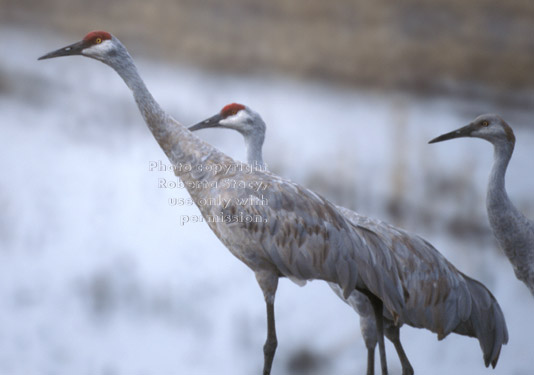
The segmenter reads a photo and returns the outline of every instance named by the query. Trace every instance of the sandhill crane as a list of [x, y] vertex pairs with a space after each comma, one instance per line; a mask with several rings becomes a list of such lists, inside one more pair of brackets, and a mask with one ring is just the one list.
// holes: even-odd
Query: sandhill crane
[[[380, 221], [367, 218], [343, 207], [337, 206], [338, 210], [356, 227], [362, 237], [373, 234], [368, 240], [375, 246], [384, 246], [392, 250], [392, 254], [403, 266], [403, 277], [410, 280], [417, 272], [416, 281], [406, 281], [402, 286], [408, 294], [406, 307], [410, 312], [406, 323], [418, 327], [427, 328], [437, 333], [440, 339], [446, 336], [450, 330], [457, 333], [477, 337], [484, 353], [485, 365], [496, 365], [501, 345], [508, 341], [507, 330], [502, 312], [493, 296], [483, 285], [461, 273], [451, 264], [430, 244], [421, 238]], [[193, 131], [208, 128], [221, 128], [234, 129], [243, 135], [246, 146], [248, 164], [263, 166], [262, 147], [265, 136], [266, 126], [260, 115], [248, 107], [235, 102], [226, 106], [217, 114], [189, 128]], [[355, 290], [345, 299], [337, 284], [329, 283], [333, 290], [356, 310], [360, 316], [361, 331], [368, 350], [368, 361], [367, 374], [374, 373], [374, 353], [377, 341], [377, 331], [373, 311], [368, 298]], [[396, 325], [385, 315], [386, 335], [394, 344], [403, 368], [403, 375], [414, 373], [400, 342], [399, 331], [402, 321]], [[476, 314], [450, 310], [455, 303], [462, 305], [462, 309], [468, 309], [460, 299], [466, 296], [457, 292], [458, 284], [448, 291], [450, 284], [441, 284], [446, 277], [452, 277], [467, 286]], [[435, 309], [444, 308], [444, 312], [432, 311], [440, 322], [429, 322], [426, 308], [429, 304]], [[450, 313], [464, 316], [459, 320], [445, 315]], [[438, 285], [428, 287], [435, 279], [438, 273]], [[483, 327], [472, 328], [480, 324], [479, 320], [487, 320]], [[440, 298], [446, 299], [446, 303], [441, 304]], [[449, 329], [443, 329], [443, 325], [448, 325]], [[377, 236], [381, 243], [376, 242]]]
[[525, 217], [511, 202], [505, 188], [505, 174], [515, 146], [515, 136], [512, 129], [500, 116], [493, 114], [486, 114], [478, 117], [471, 123], [461, 128], [432, 139], [429, 143], [434, 143], [461, 137], [474, 137], [486, 140], [494, 145], [494, 163], [489, 178], [486, 202], [487, 211], [490, 224], [497, 241], [512, 264], [516, 277], [524, 283], [534, 296], [534, 222]]
[[399, 266], [385, 249], [371, 247], [368, 236], [360, 236], [331, 203], [313, 192], [269, 172], [253, 170], [246, 164], [237, 162], [195, 136], [185, 127], [164, 112], [145, 86], [129, 53], [117, 38], [105, 31], [95, 31], [88, 34], [80, 41], [42, 56], [40, 60], [63, 56], [80, 55], [98, 60], [108, 65], [118, 73], [132, 92], [139, 109], [152, 134], [175, 168], [175, 173], [182, 181], [211, 229], [231, 253], [253, 270], [264, 295], [267, 313], [267, 339], [264, 346], [263, 374], [270, 374], [277, 344], [274, 313], [274, 300], [279, 278], [285, 276], [299, 283], [314, 279], [320, 279], [338, 284], [346, 298], [356, 289], [366, 294], [371, 301], [376, 316], [381, 361], [385, 366], [382, 319], [384, 309], [396, 320], [404, 309], [404, 297]]

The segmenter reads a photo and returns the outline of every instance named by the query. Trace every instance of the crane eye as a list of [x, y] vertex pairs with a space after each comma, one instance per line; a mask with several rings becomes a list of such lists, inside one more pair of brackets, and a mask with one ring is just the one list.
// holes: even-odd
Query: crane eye
[[489, 124], [489, 122], [487, 121], [482, 121], [481, 125], [484, 127], [487, 127]]
[[102, 41], [103, 40], [99, 37], [98, 36], [95, 40], [96, 45], [97, 44], [100, 44]]

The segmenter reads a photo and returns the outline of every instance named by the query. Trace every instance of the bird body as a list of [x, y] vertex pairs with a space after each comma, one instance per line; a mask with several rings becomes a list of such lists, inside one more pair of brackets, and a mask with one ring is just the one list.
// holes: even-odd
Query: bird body
[[418, 328], [424, 328], [436, 333], [440, 341], [452, 332], [477, 338], [482, 349], [485, 365], [495, 367], [503, 344], [508, 343], [508, 333], [503, 313], [497, 301], [484, 285], [461, 272], [427, 241], [420, 237], [381, 221], [360, 216], [350, 215], [351, 211], [346, 209], [341, 211], [347, 217], [352, 216], [352, 221], [365, 230], [376, 234], [388, 248], [392, 249], [401, 270], [403, 290], [407, 291], [404, 308], [400, 322]]
[[[343, 296], [348, 297], [355, 288], [365, 293], [373, 302], [379, 333], [381, 329], [382, 308], [386, 309], [395, 319], [403, 309], [404, 300], [397, 265], [388, 253], [373, 249], [358, 236], [349, 222], [325, 199], [311, 191], [267, 171], [251, 170], [195, 136], [181, 124], [165, 113], [151, 95], [141, 78], [130, 55], [119, 40], [107, 32], [92, 32], [79, 42], [44, 55], [40, 59], [72, 55], [81, 55], [99, 60], [113, 68], [123, 79], [132, 92], [141, 113], [154, 137], [173, 165], [180, 166], [176, 171], [209, 226], [230, 252], [254, 271], [265, 298], [267, 310], [267, 338], [264, 348], [264, 375], [270, 373], [277, 343], [274, 319], [274, 300], [279, 277], [285, 276], [300, 282], [312, 279], [320, 279], [335, 283], [343, 290]], [[239, 204], [245, 199], [268, 200], [268, 205]], [[201, 204], [202, 201], [226, 203]], [[381, 354], [385, 351], [381, 340]], [[228, 183], [231, 179], [239, 184]]]
[[505, 186], [505, 174], [513, 152], [516, 139], [512, 129], [499, 115], [487, 114], [478, 117], [471, 123], [459, 129], [435, 138], [428, 143], [433, 143], [461, 137], [473, 137], [485, 139], [494, 145], [494, 162], [489, 176], [486, 203], [489, 222], [495, 237], [499, 245], [512, 264], [516, 277], [524, 283], [534, 296], [534, 222], [525, 217], [513, 204], [509, 198]]
[[[393, 317], [385, 310], [386, 334], [394, 344], [402, 364], [404, 374], [412, 374], [413, 370], [405, 354], [399, 339], [399, 327], [404, 323], [420, 328], [425, 328], [437, 333], [440, 340], [452, 332], [478, 338], [483, 353], [486, 366], [496, 365], [502, 344], [508, 342], [508, 334], [503, 314], [493, 295], [480, 283], [463, 274], [429, 243], [420, 237], [379, 220], [366, 217], [344, 207], [335, 207], [352, 226], [358, 237], [373, 250], [371, 255], [383, 257], [372, 262], [376, 264], [396, 264], [404, 298], [404, 306], [400, 317]], [[192, 131], [213, 127], [229, 128], [238, 131], [244, 136], [249, 164], [263, 163], [262, 148], [266, 127], [260, 116], [249, 108], [239, 104], [231, 104], [236, 110], [233, 114], [225, 113], [224, 109], [218, 114], [191, 127]], [[360, 322], [362, 333], [368, 349], [368, 374], [373, 372], [373, 361], [377, 338], [377, 331], [372, 306], [367, 296], [354, 289], [348, 296], [336, 283], [328, 283], [336, 293], [357, 311], [361, 318]], [[250, 155], [259, 155], [258, 159], [251, 158]], [[256, 150], [249, 149], [256, 146]]]

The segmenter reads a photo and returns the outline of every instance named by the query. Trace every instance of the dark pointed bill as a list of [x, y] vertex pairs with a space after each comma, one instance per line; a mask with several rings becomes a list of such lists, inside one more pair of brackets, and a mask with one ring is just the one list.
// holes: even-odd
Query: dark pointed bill
[[211, 128], [219, 126], [219, 121], [223, 119], [223, 117], [219, 114], [217, 114], [213, 116], [188, 128], [190, 131], [194, 131], [202, 129]]
[[474, 129], [472, 124], [470, 124], [451, 132], [444, 134], [433, 139], [428, 142], [430, 144], [448, 140], [458, 138], [465, 137], [469, 137]]
[[58, 57], [65, 56], [76, 55], [80, 55], [82, 50], [87, 47], [86, 43], [83, 41], [79, 41], [81, 42], [77, 42], [70, 45], [57, 50], [53, 51], [38, 58], [38, 60], [40, 60]]

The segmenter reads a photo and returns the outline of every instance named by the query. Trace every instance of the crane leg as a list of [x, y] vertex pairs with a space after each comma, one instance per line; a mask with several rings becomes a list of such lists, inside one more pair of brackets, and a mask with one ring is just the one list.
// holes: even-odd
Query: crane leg
[[392, 323], [394, 322], [387, 322], [385, 329], [385, 334], [388, 339], [394, 344], [396, 350], [402, 366], [402, 375], [413, 375], [414, 371], [408, 359], [406, 354], [400, 341], [400, 327]]
[[381, 365], [382, 375], [386, 375], [388, 374], [386, 357], [384, 339], [383, 314], [383, 304], [381, 300], [377, 297], [373, 295], [368, 295], [369, 298], [373, 307], [374, 312], [375, 316], [378, 336], [378, 340], [380, 359]]
[[264, 352], [264, 364], [263, 375], [269, 375], [271, 371], [272, 364], [277, 346], [277, 341], [275, 325], [274, 310], [274, 303], [267, 302], [267, 338], [263, 348]]
[[367, 375], [374, 375], [375, 349], [377, 345], [377, 340], [376, 320], [374, 315], [367, 315], [363, 316], [360, 316], [360, 327], [361, 333], [365, 343], [367, 350]]
[[375, 353], [375, 347], [371, 348], [367, 348], [368, 352], [367, 365], [367, 375], [374, 375], [374, 371]]
[[266, 304], [267, 316], [267, 338], [263, 348], [264, 354], [264, 362], [263, 375], [270, 375], [273, 361], [277, 345], [274, 310], [274, 301], [279, 278], [275, 272], [267, 270], [256, 271], [256, 278], [263, 292]]

